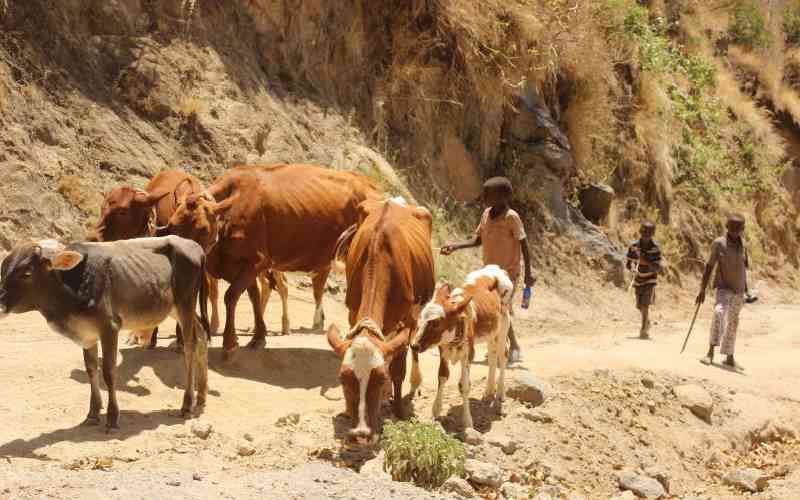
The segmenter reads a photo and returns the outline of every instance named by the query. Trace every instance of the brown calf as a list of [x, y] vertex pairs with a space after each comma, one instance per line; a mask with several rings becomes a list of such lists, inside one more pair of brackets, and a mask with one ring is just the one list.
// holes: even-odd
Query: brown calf
[[[441, 416], [443, 388], [449, 376], [449, 363], [461, 362], [461, 374], [459, 386], [463, 402], [463, 421], [465, 430], [473, 427], [469, 401], [470, 381], [470, 365], [474, 356], [474, 346], [478, 343], [488, 343], [488, 361], [489, 371], [485, 395], [487, 399], [496, 398], [498, 404], [503, 401], [506, 360], [505, 342], [510, 325], [510, 301], [513, 285], [506, 273], [499, 266], [491, 265], [469, 274], [465, 283], [461, 288], [452, 289], [449, 284], [444, 284], [436, 291], [434, 299], [423, 308], [420, 317], [419, 335], [412, 345], [413, 352], [423, 352], [431, 347], [438, 346], [440, 352], [439, 383], [433, 409], [433, 418]], [[495, 374], [498, 363], [500, 368], [499, 381], [495, 382]]]
[[[346, 253], [347, 302], [351, 331], [342, 339], [335, 324], [330, 327], [327, 336], [329, 344], [342, 359], [340, 374], [348, 414], [352, 420], [353, 428], [348, 434], [348, 443], [371, 442], [378, 432], [380, 404], [386, 383], [391, 382], [394, 389], [394, 413], [402, 417], [402, 385], [406, 372], [406, 357], [409, 339], [416, 328], [420, 306], [431, 298], [435, 286], [433, 257], [431, 247], [431, 215], [425, 208], [408, 206], [400, 200], [378, 201], [372, 200], [359, 205], [359, 223], [343, 235], [336, 254]], [[413, 357], [411, 396], [415, 393], [421, 381], [416, 353]]]

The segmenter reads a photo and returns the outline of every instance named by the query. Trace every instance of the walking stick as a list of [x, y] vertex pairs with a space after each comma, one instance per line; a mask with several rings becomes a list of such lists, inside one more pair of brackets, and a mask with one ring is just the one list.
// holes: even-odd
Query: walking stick
[[626, 293], [629, 293], [638, 275], [639, 262], [640, 261], [636, 260], [631, 269], [633, 276], [626, 290]]
[[700, 307], [703, 304], [699, 303], [698, 303], [688, 332], [680, 352], [682, 354], [684, 351], [686, 347], [689, 337], [691, 333], [697, 317]]

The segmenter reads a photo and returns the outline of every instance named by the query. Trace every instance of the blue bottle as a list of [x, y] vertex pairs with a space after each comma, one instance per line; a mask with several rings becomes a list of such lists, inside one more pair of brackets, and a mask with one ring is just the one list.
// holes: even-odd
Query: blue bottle
[[532, 295], [532, 288], [528, 286], [526, 286], [523, 291], [521, 306], [524, 309], [528, 309], [530, 304], [530, 300]]

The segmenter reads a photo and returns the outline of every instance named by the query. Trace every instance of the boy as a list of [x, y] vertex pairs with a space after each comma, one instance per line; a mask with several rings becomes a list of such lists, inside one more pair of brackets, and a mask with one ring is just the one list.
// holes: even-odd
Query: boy
[[745, 218], [739, 214], [734, 214], [728, 217], [726, 225], [726, 235], [714, 240], [702, 280], [700, 291], [696, 300], [696, 304], [702, 304], [705, 300], [706, 289], [712, 273], [716, 269], [713, 287], [716, 291], [715, 306], [710, 335], [710, 345], [707, 355], [700, 361], [706, 364], [713, 364], [714, 350], [722, 342], [720, 353], [727, 357], [724, 363], [726, 367], [737, 370], [742, 368], [734, 360], [734, 352], [740, 312], [747, 294], [746, 270], [749, 266], [748, 252], [742, 237], [745, 226]]
[[[441, 248], [441, 254], [446, 256], [457, 250], [482, 246], [483, 260], [484, 265], [495, 264], [505, 270], [516, 287], [521, 272], [520, 255], [524, 261], [524, 286], [534, 286], [535, 280], [532, 270], [524, 227], [518, 213], [509, 207], [513, 190], [510, 181], [504, 177], [492, 177], [484, 183], [482, 191], [482, 200], [486, 207], [473, 239], [464, 242], [448, 244]], [[508, 360], [509, 365], [521, 361], [521, 351], [512, 327], [509, 331], [510, 353]], [[511, 311], [513, 316], [513, 305]]]
[[[646, 220], [640, 226], [640, 240], [632, 242], [627, 254], [627, 269], [635, 272], [634, 285], [636, 297], [636, 306], [641, 313], [642, 321], [640, 333], [640, 339], [649, 339], [650, 322], [649, 317], [649, 307], [653, 304], [655, 297], [655, 288], [657, 284], [657, 275], [661, 268], [661, 250], [653, 240], [656, 229], [655, 223]], [[634, 263], [639, 265], [634, 269]]]

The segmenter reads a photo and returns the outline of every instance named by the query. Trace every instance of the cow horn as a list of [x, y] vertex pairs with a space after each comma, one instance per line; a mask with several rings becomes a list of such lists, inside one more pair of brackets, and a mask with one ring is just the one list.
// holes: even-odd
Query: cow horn
[[341, 338], [339, 329], [335, 324], [331, 324], [326, 335], [328, 343], [334, 351], [340, 358], [343, 357], [348, 348], [350, 343], [346, 341]]
[[400, 349], [407, 348], [409, 340], [409, 329], [404, 329], [393, 338], [389, 341], [385, 343], [383, 347], [384, 357], [387, 358], [392, 358]]

